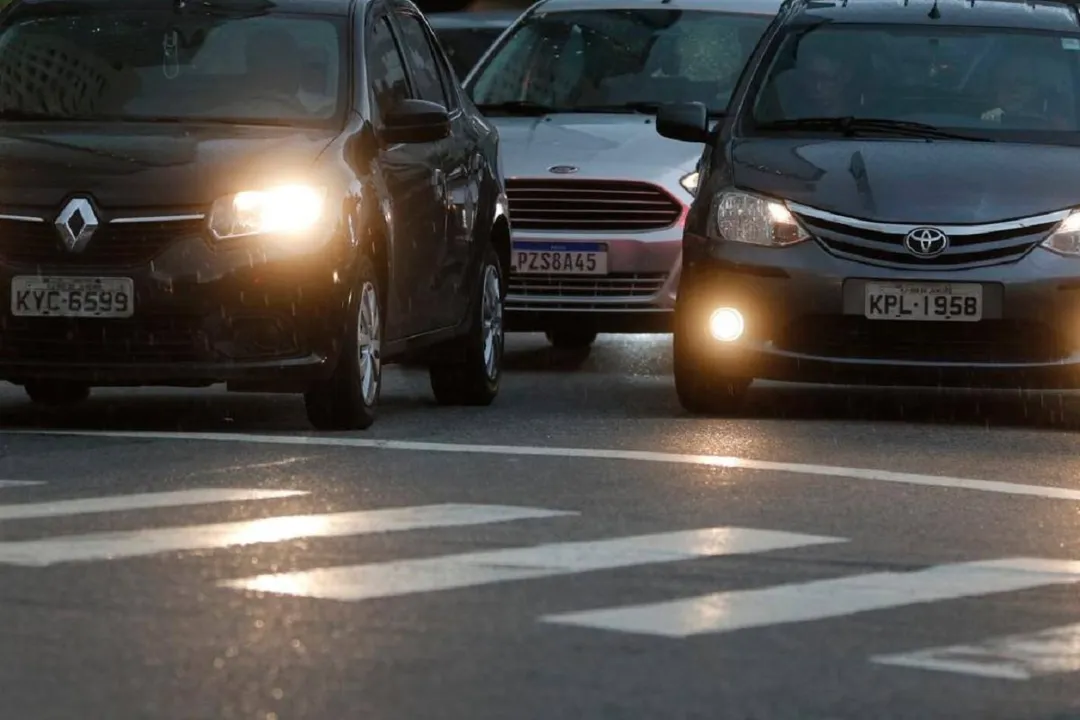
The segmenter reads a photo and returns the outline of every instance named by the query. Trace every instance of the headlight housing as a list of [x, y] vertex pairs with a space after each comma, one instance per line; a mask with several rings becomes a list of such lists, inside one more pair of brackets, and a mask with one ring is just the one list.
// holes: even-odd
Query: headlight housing
[[680, 185], [692, 196], [696, 196], [698, 189], [700, 178], [700, 174], [698, 171], [694, 171], [682, 177], [679, 181]]
[[327, 188], [294, 184], [242, 192], [224, 197], [215, 202], [210, 215], [209, 229], [216, 239], [223, 240], [268, 234], [273, 235], [293, 235], [303, 233], [316, 227], [325, 217]]
[[739, 191], [724, 191], [719, 194], [714, 201], [716, 230], [721, 240], [773, 247], [784, 247], [810, 239], [810, 235], [798, 222], [794, 216], [782, 202]]
[[1045, 248], [1062, 255], [1080, 257], [1080, 211], [1074, 211], [1059, 223], [1045, 240], [1040, 244]]

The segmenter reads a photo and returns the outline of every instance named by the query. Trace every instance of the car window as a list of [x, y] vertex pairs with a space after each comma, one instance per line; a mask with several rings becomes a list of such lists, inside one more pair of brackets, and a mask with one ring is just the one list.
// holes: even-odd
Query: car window
[[503, 41], [470, 81], [468, 90], [475, 103], [485, 107], [519, 101], [542, 104], [562, 109], [617, 108], [633, 104], [702, 101], [715, 111], [724, 111], [743, 66], [770, 21], [771, 16], [667, 9], [601, 10], [533, 14]]
[[431, 40], [418, 19], [413, 15], [406, 13], [397, 13], [396, 18], [402, 34], [402, 45], [407, 57], [419, 99], [438, 103], [449, 109], [451, 106], [439, 63], [434, 53]]
[[180, 18], [164, 5], [161, 10], [96, 9], [92, 12], [36, 15], [32, 5], [12, 16], [0, 31], [0, 111], [60, 117], [135, 119], [143, 117], [189, 119], [208, 118], [288, 124], [327, 121], [337, 117], [347, 103], [343, 37], [344, 25], [333, 18], [278, 14], [253, 17], [192, 14]]
[[404, 62], [394, 38], [388, 19], [384, 17], [373, 24], [367, 50], [369, 71], [374, 101], [379, 112], [386, 112], [402, 101], [411, 98], [411, 93], [404, 66]]
[[463, 80], [491, 45], [499, 36], [503, 32], [503, 28], [488, 28], [449, 28], [435, 31], [459, 79]]
[[853, 116], [927, 123], [946, 128], [976, 130], [984, 134], [1007, 133], [1017, 136], [1034, 132], [1078, 133], [1077, 108], [1080, 97], [1080, 36], [1027, 32], [1011, 29], [961, 28], [956, 27], [851, 25], [824, 27], [788, 33], [782, 40], [752, 103], [755, 124], [811, 117]]

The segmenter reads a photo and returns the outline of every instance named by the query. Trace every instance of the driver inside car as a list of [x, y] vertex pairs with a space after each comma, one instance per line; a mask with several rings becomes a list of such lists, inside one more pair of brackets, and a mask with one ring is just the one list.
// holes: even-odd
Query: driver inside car
[[304, 59], [297, 43], [291, 34], [277, 29], [269, 28], [259, 31], [251, 36], [245, 46], [245, 56], [247, 71], [246, 81], [257, 90], [253, 95], [266, 102], [277, 106], [276, 110], [289, 109], [300, 115], [308, 115], [309, 111], [299, 97], [303, 83]]
[[984, 121], [998, 123], [1008, 123], [1011, 118], [1019, 118], [1022, 124], [1024, 118], [1045, 124], [1047, 129], [1062, 130], [1070, 130], [1069, 121], [1059, 113], [1054, 112], [1049, 98], [1040, 90], [1040, 76], [1035, 59], [1029, 55], [1011, 55], [999, 67], [995, 75], [994, 84], [996, 99], [996, 106], [982, 113], [980, 118]]

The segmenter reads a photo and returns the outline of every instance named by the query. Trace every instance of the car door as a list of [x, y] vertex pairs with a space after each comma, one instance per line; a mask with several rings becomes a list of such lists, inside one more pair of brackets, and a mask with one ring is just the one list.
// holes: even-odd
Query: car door
[[[391, 254], [393, 287], [386, 289], [392, 298], [389, 305], [397, 310], [388, 316], [387, 336], [393, 338], [409, 337], [436, 329], [441, 326], [434, 288], [437, 264], [432, 251], [444, 242], [446, 219], [445, 184], [440, 177], [443, 142], [430, 143], [380, 144], [378, 152], [378, 167], [389, 196], [394, 238]], [[372, 10], [367, 26], [365, 50], [374, 125], [379, 128], [382, 116], [403, 100], [417, 98], [416, 85], [409, 73], [401, 43], [385, 5]]]
[[410, 4], [395, 7], [395, 23], [402, 39], [407, 63], [419, 97], [446, 107], [451, 118], [451, 135], [439, 144], [438, 177], [442, 187], [445, 214], [444, 235], [438, 245], [431, 248], [431, 258], [435, 264], [432, 291], [436, 298], [439, 323], [444, 326], [455, 324], [462, 318], [469, 300], [471, 287], [466, 276], [475, 210], [474, 175], [472, 168], [474, 162], [468, 150], [475, 146], [470, 141], [452, 73], [434, 35], [427, 24]]

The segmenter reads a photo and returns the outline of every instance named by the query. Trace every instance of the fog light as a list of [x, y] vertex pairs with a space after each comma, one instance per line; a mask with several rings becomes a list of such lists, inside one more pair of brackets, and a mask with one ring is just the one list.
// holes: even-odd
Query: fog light
[[709, 322], [709, 329], [713, 338], [722, 342], [732, 342], [739, 339], [744, 334], [745, 324], [742, 314], [734, 308], [720, 308], [712, 313]]

